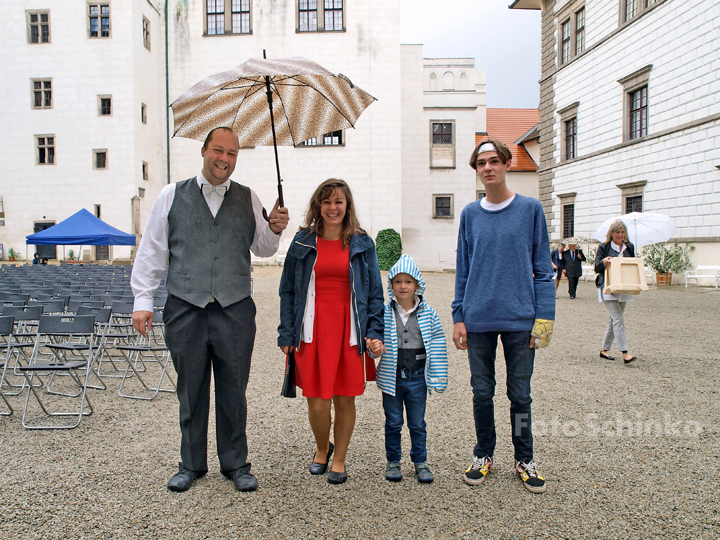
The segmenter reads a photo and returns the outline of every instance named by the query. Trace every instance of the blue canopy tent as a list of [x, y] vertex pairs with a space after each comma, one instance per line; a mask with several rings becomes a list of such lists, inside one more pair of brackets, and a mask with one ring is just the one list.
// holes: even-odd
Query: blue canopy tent
[[137, 244], [135, 236], [121, 231], [104, 222], [85, 209], [81, 210], [63, 221], [47, 229], [26, 237], [26, 244], [37, 245], [120, 245], [133, 246]]

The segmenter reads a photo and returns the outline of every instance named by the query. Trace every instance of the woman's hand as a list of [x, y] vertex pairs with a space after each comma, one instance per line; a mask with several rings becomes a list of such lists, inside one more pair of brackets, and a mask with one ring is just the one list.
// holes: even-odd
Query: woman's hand
[[290, 352], [292, 348], [291, 346], [280, 346], [280, 350], [281, 350], [283, 354], [288, 355]]
[[607, 264], [606, 265], [611, 261], [612, 257], [608, 256], [603, 259], [603, 263]]
[[382, 341], [383, 340], [376, 339], [366, 338], [366, 345], [369, 351], [375, 356], [379, 356], [386, 352], [386, 350]]

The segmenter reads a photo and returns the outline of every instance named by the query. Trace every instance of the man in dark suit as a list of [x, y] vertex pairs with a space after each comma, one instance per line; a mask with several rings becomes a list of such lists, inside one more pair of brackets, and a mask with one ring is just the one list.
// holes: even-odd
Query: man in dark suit
[[571, 299], [576, 298], [576, 292], [579, 279], [582, 275], [582, 262], [587, 260], [582, 251], [578, 250], [576, 240], [570, 239], [568, 242], [568, 249], [562, 253], [562, 267], [565, 271], [565, 275], [568, 280], [568, 291]]

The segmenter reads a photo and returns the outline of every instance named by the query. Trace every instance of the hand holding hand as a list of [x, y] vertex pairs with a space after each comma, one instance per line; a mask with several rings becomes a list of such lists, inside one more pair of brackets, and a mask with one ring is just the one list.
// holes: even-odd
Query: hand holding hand
[[291, 346], [280, 346], [280, 350], [281, 350], [283, 354], [288, 355], [290, 352], [292, 348]]
[[279, 199], [276, 199], [275, 205], [269, 215], [269, 227], [274, 233], [278, 234], [287, 228], [289, 220], [289, 213], [287, 207], [279, 207]]
[[530, 348], [536, 349], [546, 347], [550, 342], [552, 336], [554, 323], [554, 320], [539, 319], [535, 319], [534, 325], [531, 332]]
[[375, 356], [379, 356], [387, 352], [381, 339], [377, 339], [365, 338], [366, 344], [369, 351]]
[[467, 344], [467, 331], [464, 322], [458, 322], [454, 324], [453, 331], [453, 341], [457, 349], [462, 350], [466, 350], [469, 348]]

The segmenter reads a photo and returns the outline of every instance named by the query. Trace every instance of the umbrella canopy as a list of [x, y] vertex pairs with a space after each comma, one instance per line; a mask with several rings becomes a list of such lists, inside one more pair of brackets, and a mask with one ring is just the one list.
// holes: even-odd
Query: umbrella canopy
[[[192, 87], [172, 103], [174, 122], [174, 136], [203, 140], [211, 130], [219, 126], [229, 127], [237, 134], [240, 147], [279, 145], [295, 145], [305, 140], [338, 130], [353, 127], [358, 117], [375, 99], [341, 74], [335, 75], [318, 64], [303, 57], [275, 60], [251, 59], [235, 68], [206, 78]], [[271, 93], [272, 105], [268, 106], [268, 86]], [[273, 138], [273, 122], [275, 134]]]
[[594, 234], [595, 238], [602, 242], [606, 241], [608, 230], [612, 224], [619, 220], [624, 223], [627, 231], [627, 239], [637, 247], [641, 247], [656, 243], [665, 242], [677, 234], [677, 230], [668, 216], [660, 214], [634, 212], [617, 217], [611, 218], [605, 221]]
[[63, 221], [49, 228], [26, 237], [26, 244], [37, 245], [128, 245], [132, 246], [136, 245], [136, 239], [134, 235], [125, 233], [113, 227], [102, 221], [84, 208]]

